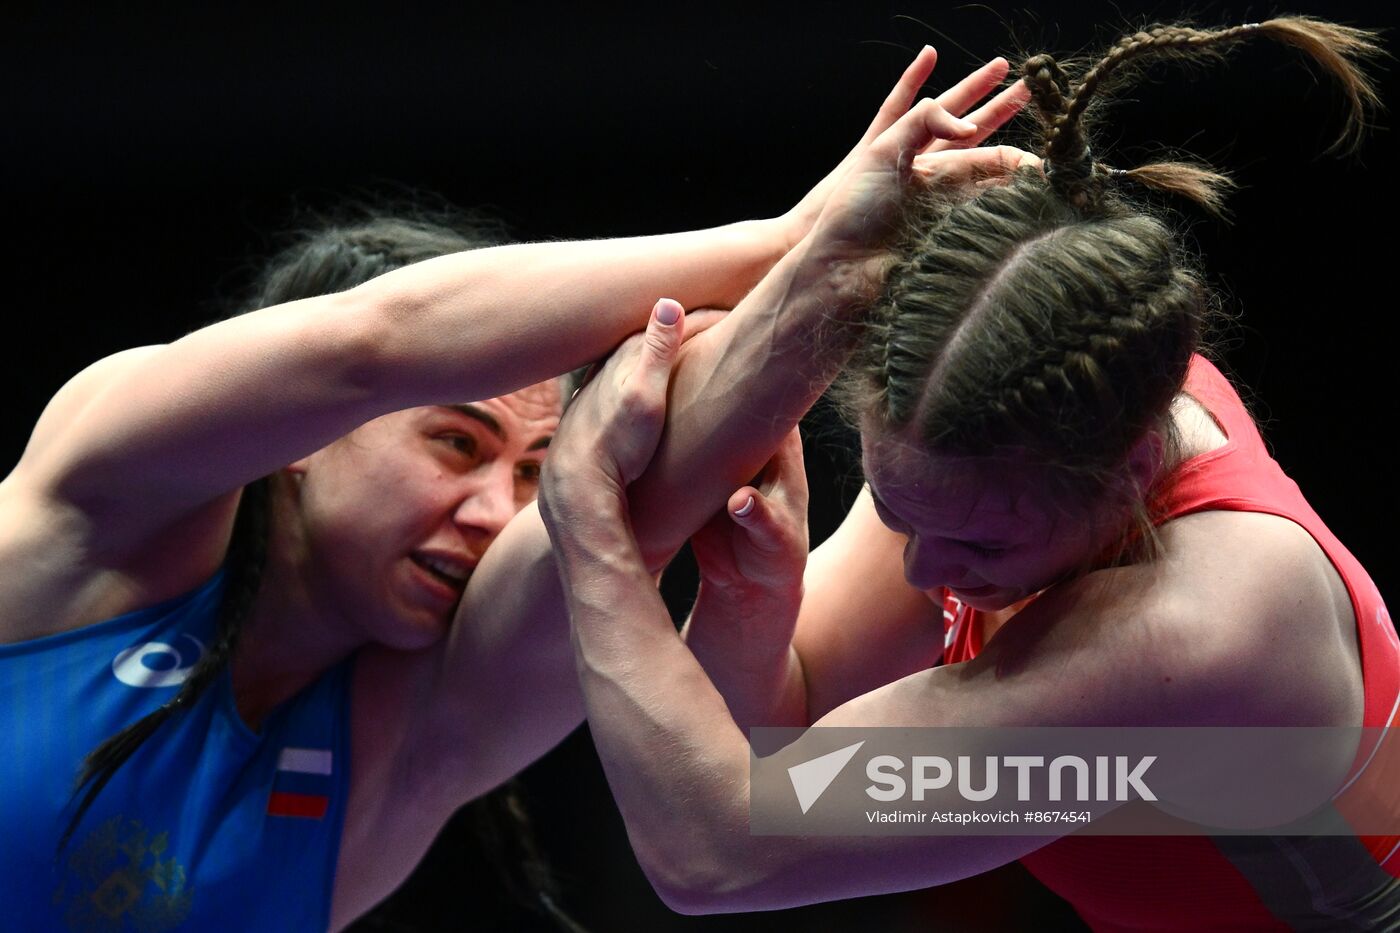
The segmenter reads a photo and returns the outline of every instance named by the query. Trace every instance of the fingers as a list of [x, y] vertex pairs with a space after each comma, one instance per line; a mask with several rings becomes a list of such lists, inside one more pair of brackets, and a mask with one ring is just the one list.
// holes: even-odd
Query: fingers
[[792, 538], [791, 524], [782, 520], [782, 509], [752, 486], [746, 486], [735, 492], [728, 501], [726, 510], [758, 553], [774, 554], [784, 552]]
[[861, 141], [866, 142], [874, 139], [899, 120], [913, 104], [920, 90], [931, 74], [937, 59], [937, 52], [930, 46], [925, 45], [902, 75], [880, 108]]
[[937, 98], [942, 107], [955, 115], [962, 116], [974, 105], [999, 85], [1009, 71], [1010, 66], [1004, 58], [998, 57], [986, 63], [972, 72]]
[[899, 167], [902, 172], [906, 171], [916, 155], [929, 148], [930, 144], [936, 140], [951, 140], [960, 141], [971, 138], [979, 131], [976, 124], [948, 113], [934, 99], [924, 99], [917, 104], [872, 146], [872, 150], [892, 146], [897, 148]]
[[684, 333], [684, 341], [688, 341], [726, 318], [729, 312], [725, 310], [715, 309], [690, 310], [685, 316]]
[[1018, 80], [971, 113], [966, 111], [993, 90], [1007, 75], [1009, 66], [1004, 58], [996, 58], [974, 71], [953, 87], [936, 99], [949, 113], [960, 116], [977, 125], [978, 131], [970, 136], [957, 140], [935, 139], [928, 151], [979, 145], [1016, 115], [1031, 97], [1023, 81]]
[[764, 470], [759, 488], [765, 497], [782, 499], [789, 507], [801, 515], [806, 515], [808, 493], [802, 444], [799, 428], [795, 426], [782, 440]]
[[1037, 166], [1041, 162], [1037, 157], [1016, 147], [1002, 146], [947, 150], [922, 153], [913, 160], [913, 171], [929, 183], [974, 184], [981, 185], [1005, 183], [1016, 169], [1026, 165]]
[[963, 143], [969, 145], [979, 145], [994, 132], [1002, 127], [1021, 111], [1030, 99], [1030, 93], [1023, 80], [1018, 80], [967, 117], [979, 127], [979, 133]]
[[[975, 70], [937, 98], [935, 102], [948, 118], [935, 124], [920, 148], [939, 149], [979, 145], [1023, 108], [1030, 96], [1023, 81], [1018, 80], [971, 113], [966, 112], [1006, 78], [1010, 67], [1005, 58], [997, 57]], [[880, 109], [861, 142], [868, 142], [896, 124], [913, 107], [919, 91], [932, 72], [938, 54], [931, 47], [925, 46], [903, 74]], [[966, 115], [965, 121], [954, 122]]]
[[671, 372], [684, 336], [684, 311], [681, 305], [672, 299], [664, 298], [657, 302], [648, 321], [640, 357], [629, 379], [644, 397], [652, 400], [661, 399], [663, 405], [670, 379]]
[[795, 426], [781, 441], [765, 468], [759, 488], [746, 486], [732, 494], [727, 502], [727, 512], [759, 551], [776, 554], [797, 542], [805, 551], [805, 529], [808, 495], [800, 431]]

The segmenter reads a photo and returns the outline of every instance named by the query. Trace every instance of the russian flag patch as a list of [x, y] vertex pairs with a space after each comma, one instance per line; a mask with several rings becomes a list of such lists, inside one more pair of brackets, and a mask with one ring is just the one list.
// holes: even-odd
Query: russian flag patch
[[281, 750], [273, 786], [267, 805], [267, 814], [273, 816], [315, 819], [323, 819], [328, 809], [333, 763], [332, 750], [285, 747]]

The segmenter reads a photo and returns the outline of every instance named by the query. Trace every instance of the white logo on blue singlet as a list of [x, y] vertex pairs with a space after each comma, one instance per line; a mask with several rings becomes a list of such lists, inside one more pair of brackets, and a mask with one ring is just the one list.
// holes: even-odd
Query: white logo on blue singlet
[[133, 687], [148, 688], [178, 686], [188, 678], [204, 652], [204, 644], [188, 633], [180, 635], [194, 644], [187, 663], [184, 655], [173, 645], [162, 642], [149, 642], [126, 649], [117, 655], [112, 664], [113, 673], [120, 682]]

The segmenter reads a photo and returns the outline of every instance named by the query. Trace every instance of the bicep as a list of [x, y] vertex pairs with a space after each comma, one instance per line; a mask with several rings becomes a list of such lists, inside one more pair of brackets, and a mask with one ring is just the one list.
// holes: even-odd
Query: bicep
[[419, 739], [441, 765], [447, 795], [457, 798], [454, 807], [511, 776], [549, 750], [583, 721], [583, 703], [576, 676], [567, 609], [549, 540], [535, 504], [519, 513], [490, 547], [466, 589], [448, 637], [435, 651], [416, 719], [423, 725]]
[[161, 525], [282, 466], [350, 429], [371, 415], [366, 382], [355, 368], [367, 358], [364, 315], [344, 311], [337, 295], [259, 311], [206, 327], [170, 344], [124, 355], [103, 368], [100, 379], [85, 373], [82, 391], [65, 400], [62, 392], [27, 450], [21, 468], [55, 497], [103, 519], [108, 535]]
[[843, 702], [939, 662], [943, 647], [942, 611], [923, 593], [907, 585], [902, 574], [903, 537], [885, 527], [875, 514], [868, 490], [861, 493], [840, 528], [811, 554], [804, 580], [804, 598], [793, 642], [806, 673], [809, 707], [814, 720]]
[[37, 422], [19, 462], [0, 486], [0, 562], [9, 570], [0, 597], [6, 639], [32, 638], [63, 631], [183, 593], [207, 579], [222, 559], [239, 496], [210, 497], [200, 508], [166, 512], [157, 496], [148, 501], [126, 501], [121, 475], [93, 470], [87, 479], [92, 490], [80, 499], [67, 498], [72, 469], [81, 470], [84, 446], [115, 442], [105, 435], [88, 436], [82, 427], [105, 404], [114, 384], [140, 378], [166, 348], [155, 346], [130, 349], [103, 359], [77, 374], [54, 395]]

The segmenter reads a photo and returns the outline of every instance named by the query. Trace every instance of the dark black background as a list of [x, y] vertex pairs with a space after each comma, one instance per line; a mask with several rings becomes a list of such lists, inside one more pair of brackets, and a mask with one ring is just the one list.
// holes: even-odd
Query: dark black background
[[[776, 214], [791, 205], [851, 146], [915, 48], [928, 41], [942, 52], [933, 87], [944, 88], [982, 58], [1019, 49], [1090, 53], [1128, 25], [1192, 13], [1205, 25], [1258, 20], [1278, 10], [1261, 4], [1085, 2], [1028, 9], [1001, 2], [971, 6], [885, 1], [730, 8], [669, 2], [627, 12], [595, 4], [459, 6], [341, 4], [332, 11], [265, 14], [206, 5], [139, 14], [13, 3], [0, 16], [0, 174], [5, 212], [1, 461], [8, 471], [47, 398], [81, 366], [123, 347], [170, 339], [212, 318], [274, 241], [270, 235], [350, 196], [428, 190], [460, 206], [491, 208], [524, 239], [648, 233]], [[1157, 142], [1183, 148], [1233, 171], [1244, 187], [1232, 198], [1233, 226], [1185, 209], [1181, 217], [1236, 322], [1224, 358], [1251, 395], [1277, 457], [1393, 600], [1399, 582], [1388, 540], [1395, 517], [1387, 434], [1395, 419], [1395, 157], [1394, 118], [1383, 114], [1359, 156], [1339, 161], [1321, 153], [1340, 128], [1341, 96], [1290, 52], [1267, 46], [1242, 49], [1228, 64], [1193, 73], [1154, 68], [1155, 84], [1135, 88], [1113, 112], [1100, 148], [1108, 162], [1131, 166]], [[585, 736], [578, 735], [524, 778], [541, 836], [563, 879], [567, 904], [592, 929], [918, 929], [1051, 928], [1055, 903], [1038, 899], [1015, 870], [936, 892], [763, 917], [696, 919], [669, 916], [637, 873]], [[529, 914], [514, 914], [454, 823], [410, 894], [381, 917], [379, 929], [533, 928]], [[850, 473], [823, 418], [813, 456], [814, 539], [828, 532], [839, 511], [836, 478]], [[1395, 22], [1386, 3], [1300, 1], [1294, 9], [1375, 28]], [[1383, 96], [1396, 104], [1394, 72], [1381, 71]]]

